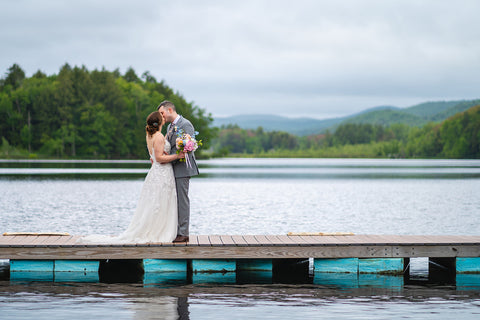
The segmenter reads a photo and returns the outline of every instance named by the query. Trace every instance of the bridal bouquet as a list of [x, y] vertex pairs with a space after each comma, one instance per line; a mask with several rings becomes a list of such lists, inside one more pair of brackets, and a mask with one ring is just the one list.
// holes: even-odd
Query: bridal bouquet
[[[195, 137], [198, 133], [199, 132], [195, 132], [193, 136], [190, 135], [186, 133], [181, 129], [177, 132], [176, 144], [177, 152], [178, 153], [183, 152], [187, 154], [195, 151], [199, 148], [198, 147], [202, 145], [202, 141], [201, 140], [197, 141]], [[186, 162], [187, 167], [192, 167], [188, 156], [184, 157], [186, 158], [180, 159], [181, 162]]]

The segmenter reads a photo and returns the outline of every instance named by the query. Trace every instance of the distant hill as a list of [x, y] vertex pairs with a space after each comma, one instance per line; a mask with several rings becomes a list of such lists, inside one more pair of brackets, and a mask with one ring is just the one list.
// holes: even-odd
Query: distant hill
[[388, 109], [386, 110], [382, 110], [369, 112], [360, 114], [360, 115], [349, 117], [340, 123], [362, 123], [379, 124], [387, 126], [396, 123], [403, 123], [408, 124], [412, 126], [419, 126], [426, 122], [420, 117], [406, 112], [400, 109], [396, 110]]
[[453, 107], [462, 101], [441, 101], [439, 102], [429, 102], [423, 103], [409, 107], [402, 110], [405, 112], [423, 118], [428, 118], [436, 114], [440, 113]]
[[458, 113], [463, 112], [474, 106], [480, 105], [480, 99], [477, 100], [465, 101], [464, 101], [457, 104], [443, 111], [436, 114], [431, 117], [431, 120], [436, 122], [441, 121], [450, 117]]
[[400, 108], [389, 106], [381, 106], [368, 109], [354, 115], [345, 117], [325, 119], [301, 118], [289, 118], [280, 116], [264, 114], [246, 115], [240, 115], [228, 117], [219, 117], [214, 119], [213, 125], [218, 127], [232, 125], [237, 125], [241, 128], [246, 129], [256, 129], [260, 127], [267, 131], [285, 131], [293, 134], [302, 136], [305, 135], [318, 134], [324, 132], [328, 129], [334, 127], [346, 119], [350, 117], [367, 113], [372, 111], [385, 110], [395, 110]]
[[476, 100], [443, 101], [433, 102], [426, 102], [406, 108], [400, 108], [392, 106], [381, 106], [370, 108], [358, 113], [344, 117], [327, 119], [299, 118], [290, 118], [273, 115], [264, 114], [258, 115], [241, 115], [214, 119], [213, 125], [218, 127], [230, 125], [237, 125], [241, 128], [246, 129], [254, 129], [261, 127], [267, 131], [285, 131], [293, 134], [302, 136], [322, 133], [327, 130], [334, 131], [338, 125], [345, 123], [364, 123], [379, 124], [387, 126], [396, 123], [400, 123], [412, 126], [422, 126], [429, 122], [440, 122], [460, 112], [462, 112], [476, 105], [480, 105], [480, 99]]
[[376, 110], [362, 113], [358, 115], [349, 117], [340, 123], [362, 123], [379, 124], [387, 126], [393, 124], [400, 123], [412, 126], [422, 126], [430, 122], [440, 122], [455, 114], [465, 111], [472, 107], [480, 104], [480, 100], [461, 100], [459, 101], [450, 101], [428, 102], [402, 109], [399, 108], [395, 109]]
[[306, 135], [318, 133], [340, 122], [345, 118], [337, 118], [321, 120], [310, 118], [290, 118], [272, 115], [241, 115], [222, 118], [215, 118], [213, 124], [213, 125], [218, 127], [232, 125], [237, 125], [241, 128], [246, 129], [256, 129], [260, 127], [267, 131], [283, 131], [298, 135]]

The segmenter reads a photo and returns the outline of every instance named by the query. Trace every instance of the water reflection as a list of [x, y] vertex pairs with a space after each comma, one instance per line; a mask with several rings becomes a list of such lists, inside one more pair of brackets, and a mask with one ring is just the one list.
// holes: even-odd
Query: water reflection
[[[381, 159], [216, 159], [198, 161], [201, 173], [200, 178], [245, 178], [318, 179], [341, 178], [399, 178], [403, 179], [422, 178], [444, 178], [448, 179], [459, 178], [480, 178], [480, 160], [403, 160]], [[90, 179], [94, 178], [99, 179], [136, 178], [144, 177], [150, 165], [149, 161], [139, 160], [112, 160], [108, 161], [94, 160], [26, 160], [21, 161], [3, 160], [0, 164], [0, 177], [9, 178], [35, 178]]]
[[[368, 274], [316, 274], [309, 284], [267, 283], [244, 284], [267, 277], [258, 272], [246, 271], [234, 281], [230, 279], [233, 273], [216, 275], [216, 282], [210, 278], [203, 282], [194, 283], [185, 272], [169, 272], [145, 273], [142, 280], [129, 283], [77, 282], [73, 279], [57, 279], [49, 282], [24, 279], [0, 279], [0, 314], [6, 318], [56, 319], [52, 314], [72, 318], [110, 317], [117, 319], [201, 319], [224, 318], [238, 319], [253, 318], [313, 318], [324, 317], [342, 319], [352, 319], [366, 311], [370, 319], [401, 318], [416, 318], [436, 312], [448, 317], [475, 314], [480, 302], [480, 274], [457, 275], [456, 284], [438, 286], [425, 282], [409, 283], [399, 276]], [[426, 272], [425, 266], [421, 266], [416, 272]]]
[[445, 318], [468, 318], [477, 313], [480, 300], [480, 291], [456, 291], [450, 287], [440, 287], [410, 286], [400, 290], [388, 288], [362, 287], [341, 290], [315, 285], [246, 285], [200, 286], [190, 285], [167, 289], [151, 287], [146, 288], [135, 284], [108, 285], [102, 284], [76, 285], [71, 283], [50, 285], [43, 283], [31, 283], [27, 285], [6, 285], [0, 281], [0, 313], [6, 318], [58, 319], [58, 315], [70, 318], [83, 318], [148, 319], [204, 319], [227, 318], [231, 319], [286, 318], [321, 318], [354, 319], [359, 318], [380, 319], [403, 318], [409, 319], [428, 318], [437, 318], [440, 313]]
[[143, 320], [148, 319], [189, 319], [189, 314], [188, 297], [155, 296], [157, 297], [139, 298], [135, 299], [127, 307], [134, 312], [133, 319]]

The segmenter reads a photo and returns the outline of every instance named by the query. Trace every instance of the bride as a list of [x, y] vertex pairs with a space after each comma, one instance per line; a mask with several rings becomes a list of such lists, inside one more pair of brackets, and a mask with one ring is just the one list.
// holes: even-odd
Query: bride
[[135, 213], [128, 227], [122, 234], [117, 237], [113, 237], [98, 235], [91, 235], [83, 237], [82, 240], [87, 242], [130, 243], [165, 242], [172, 242], [175, 238], [177, 234], [178, 215], [177, 214], [177, 198], [173, 168], [170, 162], [185, 157], [184, 153], [169, 155], [171, 145], [161, 133], [162, 126], [165, 124], [165, 118], [156, 110], [147, 117], [146, 134], [146, 142], [152, 163], [152, 165], [145, 179]]

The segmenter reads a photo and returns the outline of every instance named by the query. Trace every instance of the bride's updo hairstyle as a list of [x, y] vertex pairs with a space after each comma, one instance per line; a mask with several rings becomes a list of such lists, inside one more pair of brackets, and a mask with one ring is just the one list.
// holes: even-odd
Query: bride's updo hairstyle
[[146, 123], [147, 123], [146, 128], [146, 132], [147, 132], [149, 136], [151, 136], [155, 133], [161, 129], [163, 117], [162, 116], [159, 111], [155, 111], [150, 114], [147, 118]]

